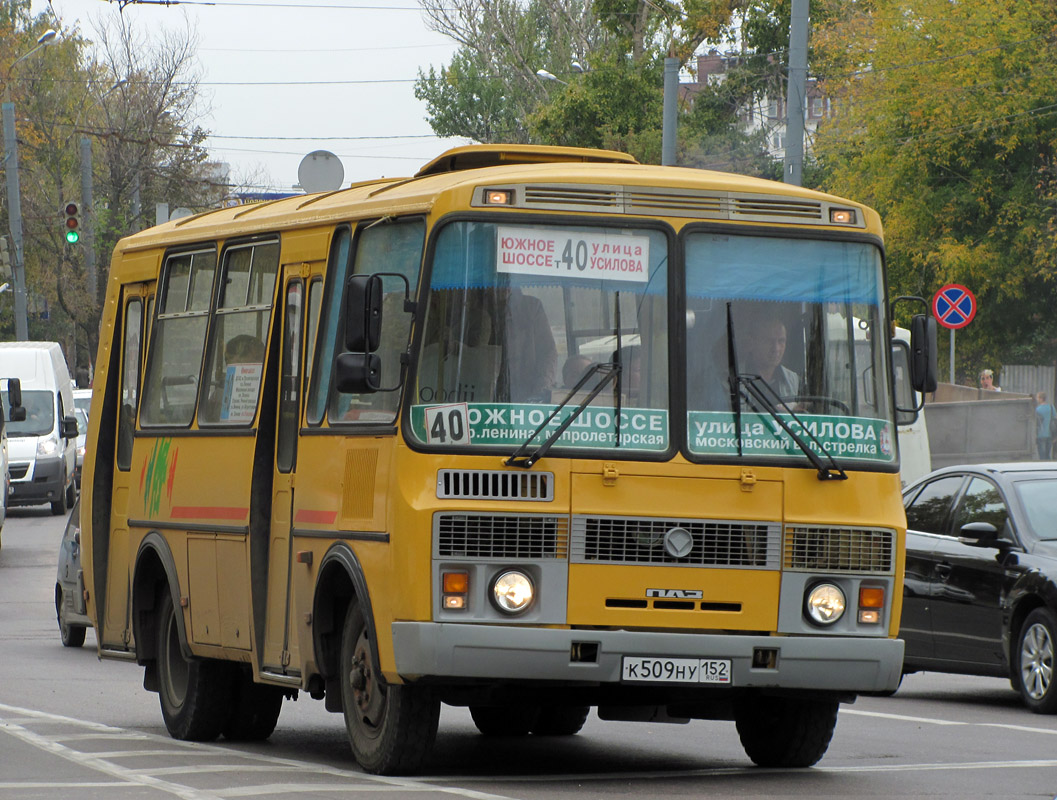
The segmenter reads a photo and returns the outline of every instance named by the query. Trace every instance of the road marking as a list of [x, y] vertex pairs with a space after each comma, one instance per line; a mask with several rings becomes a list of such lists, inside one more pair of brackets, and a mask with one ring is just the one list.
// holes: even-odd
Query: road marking
[[[386, 791], [404, 791], [448, 794], [475, 800], [512, 800], [505, 796], [453, 786], [433, 785], [421, 779], [393, 778], [331, 767], [326, 765], [252, 753], [196, 742], [186, 742], [29, 709], [0, 704], [0, 733], [6, 733], [40, 749], [116, 779], [117, 783], [92, 783], [88, 786], [145, 786], [169, 793], [184, 800], [220, 800], [227, 797], [253, 796], [257, 794]], [[258, 787], [238, 787], [216, 790], [199, 790], [189, 786], [155, 777], [147, 770], [129, 769], [109, 762], [109, 758], [148, 754], [170, 756], [191, 755], [240, 759], [274, 767], [277, 771], [300, 770], [313, 775], [361, 782], [357, 784], [322, 784], [318, 783], [264, 784]], [[113, 734], [116, 739], [124, 740], [137, 735], [144, 741], [168, 745], [166, 749], [85, 753], [66, 746], [59, 741], [64, 735], [46, 736], [27, 729], [34, 722], [51, 722], [86, 728], [99, 733]], [[190, 764], [185, 768], [168, 774], [194, 776], [202, 771], [199, 765]], [[8, 788], [18, 788], [22, 783], [0, 781], [0, 795]], [[50, 784], [48, 788], [81, 787], [82, 782]], [[12, 722], [16, 718], [26, 725]]]
[[1057, 735], [1057, 729], [1034, 726], [1018, 725], [1006, 723], [997, 723], [945, 720], [936, 718], [905, 715], [841, 708], [840, 714], [889, 719], [920, 724], [929, 724], [943, 726], [965, 726], [990, 727], [1036, 734]]

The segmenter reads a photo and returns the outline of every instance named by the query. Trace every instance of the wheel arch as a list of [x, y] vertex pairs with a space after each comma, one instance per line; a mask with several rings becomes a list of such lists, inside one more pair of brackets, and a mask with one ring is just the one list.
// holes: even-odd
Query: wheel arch
[[[366, 578], [360, 562], [349, 545], [344, 542], [337, 542], [330, 548], [321, 561], [314, 593], [312, 618], [314, 656], [320, 672], [328, 684], [338, 676], [341, 647], [341, 638], [346, 616], [353, 599], [361, 604], [369, 636], [377, 642], [374, 618]], [[379, 672], [378, 647], [372, 648], [373, 668]]]
[[[132, 589], [132, 629], [136, 647], [137, 663], [144, 665], [154, 662], [157, 651], [157, 635], [158, 625], [155, 619], [164, 592], [169, 591], [175, 609], [182, 609], [179, 592], [179, 579], [174, 557], [168, 544], [159, 532], [151, 531], [142, 541], [136, 555]], [[175, 615], [182, 651], [187, 658], [191, 657], [184, 617], [181, 612]]]

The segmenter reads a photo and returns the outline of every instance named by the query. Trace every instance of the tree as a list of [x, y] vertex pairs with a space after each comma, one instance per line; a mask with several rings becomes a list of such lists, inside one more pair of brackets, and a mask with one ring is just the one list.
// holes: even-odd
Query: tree
[[1057, 352], [1057, 319], [1052, 312], [1057, 296], [1055, 215], [1057, 150], [1057, 112], [1053, 99], [1057, 65], [1051, 53], [1057, 30], [1050, 3], [1034, 0], [1013, 4], [991, 0], [955, 4], [947, 0], [871, 1], [832, 5], [830, 22], [816, 31], [816, 69], [822, 76], [827, 94], [840, 99], [839, 115], [817, 135], [816, 148], [831, 191], [871, 203], [880, 211], [887, 227], [889, 281], [894, 293], [929, 296], [945, 282], [964, 283], [976, 293], [982, 310], [957, 339], [961, 374], [973, 374], [982, 366], [1022, 361], [1052, 363]]
[[[18, 137], [25, 154], [21, 166], [29, 294], [58, 312], [47, 325], [31, 320], [30, 337], [66, 339], [70, 320], [77, 326], [79, 349], [69, 344], [66, 349], [72, 367], [86, 366], [96, 351], [100, 302], [105, 290], [110, 254], [119, 238], [153, 224], [156, 200], [196, 208], [216, 207], [227, 188], [207, 162], [203, 130], [195, 123], [200, 111], [194, 67], [195, 37], [189, 32], [147, 41], [119, 15], [97, 31], [94, 45], [74, 30], [65, 30], [34, 72], [34, 81], [24, 89], [19, 116], [25, 118]], [[63, 241], [60, 209], [68, 200], [82, 203], [82, 220], [92, 226], [97, 295], [91, 297], [86, 255], [87, 237], [73, 247]], [[93, 203], [89, 209], [82, 198], [80, 147], [82, 136], [92, 142]], [[44, 23], [22, 15], [14, 21], [28, 31]]]

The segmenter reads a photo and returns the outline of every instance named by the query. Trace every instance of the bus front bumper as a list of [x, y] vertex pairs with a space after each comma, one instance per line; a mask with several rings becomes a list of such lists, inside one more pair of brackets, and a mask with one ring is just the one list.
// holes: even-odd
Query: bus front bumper
[[898, 688], [902, 668], [904, 645], [901, 639], [855, 637], [729, 635], [626, 631], [603, 631], [438, 623], [396, 622], [392, 626], [396, 672], [404, 678], [439, 677], [509, 680], [550, 680], [597, 684], [622, 683], [623, 658], [692, 659], [714, 659], [731, 661], [731, 687], [821, 690], [859, 693], [889, 691]]

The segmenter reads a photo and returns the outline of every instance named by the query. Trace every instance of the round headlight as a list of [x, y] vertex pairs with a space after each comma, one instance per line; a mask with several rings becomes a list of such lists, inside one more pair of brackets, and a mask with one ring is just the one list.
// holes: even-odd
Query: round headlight
[[846, 607], [846, 599], [842, 590], [834, 584], [822, 583], [813, 587], [808, 594], [806, 600], [806, 611], [811, 621], [820, 625], [830, 625], [838, 621], [844, 614]]
[[497, 576], [492, 585], [492, 595], [494, 603], [499, 610], [512, 615], [523, 613], [532, 605], [534, 598], [534, 587], [530, 578], [522, 572], [515, 570], [509, 570]]

